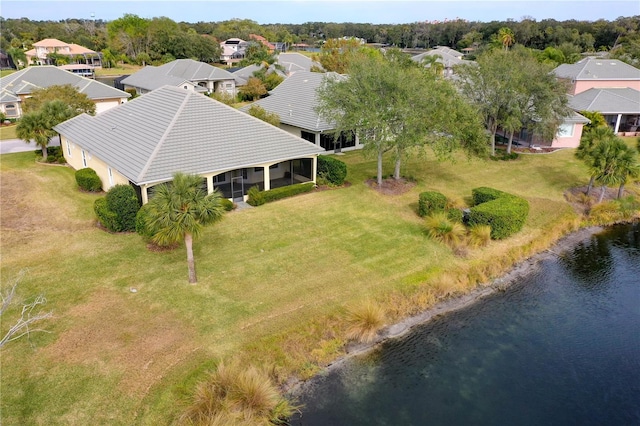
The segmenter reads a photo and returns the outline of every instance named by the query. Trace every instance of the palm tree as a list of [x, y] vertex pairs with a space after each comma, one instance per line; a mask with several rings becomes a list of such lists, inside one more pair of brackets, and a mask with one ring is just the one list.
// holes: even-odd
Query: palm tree
[[624, 185], [630, 174], [635, 174], [635, 154], [619, 137], [614, 139], [601, 142], [594, 148], [592, 155], [593, 159], [592, 174], [592, 179], [599, 183], [602, 188], [598, 203], [603, 200], [607, 186], [616, 185], [620, 185], [618, 195], [623, 191]]
[[152, 197], [149, 201], [147, 224], [153, 236], [152, 240], [160, 244], [172, 244], [184, 240], [187, 253], [187, 259], [189, 275], [189, 282], [194, 285], [197, 281], [193, 251], [193, 240], [199, 236], [204, 226], [216, 222], [222, 218], [224, 211], [220, 201], [222, 195], [216, 190], [208, 195], [202, 185], [202, 177], [178, 172], [174, 174], [172, 182], [159, 185], [154, 192]]
[[47, 146], [52, 135], [50, 129], [47, 129], [47, 121], [41, 111], [36, 111], [24, 115], [19, 121], [16, 127], [16, 135], [21, 139], [27, 143], [29, 143], [33, 140], [37, 146], [42, 149], [43, 160], [46, 161], [47, 157]]
[[60, 100], [47, 102], [39, 109], [33, 112], [25, 114], [20, 120], [16, 128], [17, 137], [29, 143], [33, 140], [42, 151], [43, 161], [47, 161], [47, 148], [50, 138], [57, 134], [53, 129], [54, 126], [73, 117], [76, 113], [68, 105]]
[[620, 176], [620, 184], [617, 195], [618, 199], [622, 198], [624, 190], [624, 186], [629, 179], [636, 179], [640, 177], [640, 164], [637, 159], [635, 150], [627, 147], [622, 154], [618, 164], [617, 171]]
[[508, 50], [509, 47], [515, 43], [515, 38], [514, 34], [512, 30], [506, 27], [502, 27], [504, 28], [500, 28], [498, 32], [497, 37], [499, 41], [502, 45], [504, 49], [504, 50]]
[[584, 194], [589, 195], [597, 176], [601, 173], [601, 170], [604, 165], [605, 154], [606, 148], [613, 144], [616, 137], [612, 129], [605, 125], [592, 128], [582, 136], [579, 147], [577, 149], [575, 154], [577, 158], [583, 160], [589, 167], [591, 171], [591, 177], [587, 188]]

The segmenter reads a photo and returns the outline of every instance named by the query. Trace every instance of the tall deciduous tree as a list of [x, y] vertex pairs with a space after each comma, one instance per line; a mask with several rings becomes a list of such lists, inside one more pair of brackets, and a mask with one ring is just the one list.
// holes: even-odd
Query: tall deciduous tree
[[561, 122], [572, 113], [567, 104], [566, 84], [554, 78], [548, 65], [538, 62], [532, 52], [524, 48], [507, 51], [501, 50], [489, 51], [478, 58], [477, 64], [466, 64], [458, 67], [459, 82], [462, 92], [481, 111], [487, 131], [491, 134], [491, 152], [495, 155], [495, 134], [499, 127], [509, 131], [509, 152], [514, 134], [523, 128], [527, 128], [530, 132], [547, 140], [553, 139]]
[[74, 87], [70, 85], [55, 85], [44, 88], [33, 90], [32, 95], [23, 102], [23, 110], [28, 113], [38, 110], [46, 103], [58, 100], [69, 106], [76, 114], [85, 113], [91, 115], [95, 114], [96, 106], [94, 102], [85, 94], [80, 92]]
[[148, 204], [147, 225], [155, 242], [166, 245], [184, 241], [187, 254], [187, 258], [189, 283], [196, 284], [197, 280], [193, 250], [193, 241], [201, 234], [203, 227], [221, 219], [224, 213], [219, 192], [215, 191], [209, 194], [202, 187], [202, 177], [181, 173], [174, 173], [173, 182], [159, 185], [155, 190]]
[[486, 146], [482, 136], [480, 120], [477, 114], [458, 94], [448, 81], [436, 77], [415, 66], [404, 66], [393, 60], [394, 55], [385, 56], [375, 55], [354, 55], [349, 59], [350, 65], [348, 77], [340, 78], [334, 75], [329, 75], [318, 90], [318, 113], [335, 124], [337, 132], [355, 132], [364, 146], [365, 151], [377, 157], [377, 184], [382, 185], [382, 166], [384, 153], [391, 152], [394, 158], [394, 178], [399, 179], [401, 162], [414, 147], [430, 146], [439, 158], [445, 158], [456, 148], [461, 146], [470, 152], [481, 153]]

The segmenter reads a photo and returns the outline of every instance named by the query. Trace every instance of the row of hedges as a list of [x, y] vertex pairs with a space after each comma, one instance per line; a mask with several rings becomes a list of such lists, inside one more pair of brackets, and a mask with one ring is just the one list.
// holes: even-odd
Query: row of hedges
[[524, 199], [495, 189], [484, 187], [472, 189], [472, 195], [475, 205], [471, 208], [467, 222], [468, 226], [481, 225], [489, 225], [491, 228], [491, 239], [504, 239], [521, 230], [528, 216], [529, 208], [528, 202]]
[[327, 180], [330, 184], [338, 186], [343, 185], [347, 174], [347, 165], [343, 162], [333, 157], [322, 155], [318, 155], [317, 168], [318, 176]]
[[253, 206], [257, 206], [284, 198], [303, 193], [310, 192], [316, 185], [312, 182], [308, 182], [306, 183], [291, 185], [266, 191], [260, 191], [257, 186], [252, 187], [248, 192], [248, 198], [247, 203]]

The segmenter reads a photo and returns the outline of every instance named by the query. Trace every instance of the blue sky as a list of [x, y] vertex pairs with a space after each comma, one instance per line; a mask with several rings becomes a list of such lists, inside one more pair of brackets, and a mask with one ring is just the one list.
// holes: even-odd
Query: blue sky
[[189, 1], [172, 0], [126, 1], [111, 0], [99, 1], [34, 1], [30, 0], [10, 1], [3, 0], [0, 4], [0, 16], [7, 18], [17, 18], [26, 17], [32, 20], [61, 20], [72, 18], [114, 20], [129, 12], [145, 18], [165, 16], [174, 20], [194, 23], [199, 21], [214, 22], [237, 18], [254, 20], [261, 24], [274, 23], [335, 22], [384, 23], [393, 24], [461, 18], [472, 21], [519, 20], [526, 15], [539, 20], [550, 18], [561, 20], [572, 19], [594, 21], [599, 19], [614, 20], [618, 17], [640, 15], [640, 3], [636, 0], [575, 0], [545, 1], [541, 0], [515, 1], [500, 0], [496, 1], [443, 1], [429, 0], [395, 1], [282, 0], [278, 1], [223, 1], [211, 0]]

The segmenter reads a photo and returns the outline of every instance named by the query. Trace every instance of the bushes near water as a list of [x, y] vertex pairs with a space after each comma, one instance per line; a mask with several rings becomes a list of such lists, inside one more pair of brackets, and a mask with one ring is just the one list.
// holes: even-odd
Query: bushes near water
[[524, 199], [492, 188], [480, 187], [472, 190], [472, 195], [475, 205], [471, 208], [467, 222], [468, 226], [481, 225], [487, 225], [491, 227], [491, 239], [504, 239], [521, 230], [528, 216], [529, 208], [528, 202]]

